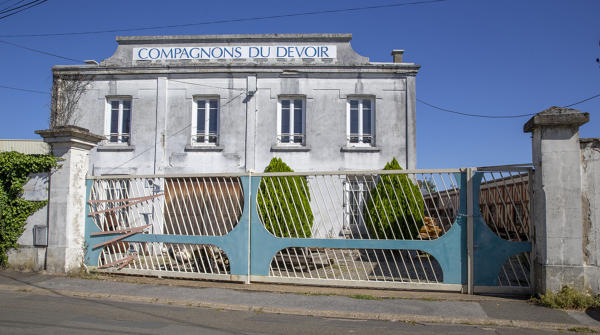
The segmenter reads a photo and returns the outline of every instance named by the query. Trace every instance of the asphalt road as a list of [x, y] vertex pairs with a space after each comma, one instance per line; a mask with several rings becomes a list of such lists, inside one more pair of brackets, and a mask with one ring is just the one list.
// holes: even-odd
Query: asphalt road
[[338, 319], [250, 312], [221, 310], [195, 307], [185, 307], [166, 305], [133, 303], [71, 297], [56, 295], [40, 295], [29, 292], [15, 292], [1, 291], [0, 296], [0, 334], [102, 334], [106, 333], [121, 334], [289, 334], [451, 334], [557, 334], [557, 332], [545, 330], [531, 330], [501, 327], [460, 325], [426, 324], [383, 321]]

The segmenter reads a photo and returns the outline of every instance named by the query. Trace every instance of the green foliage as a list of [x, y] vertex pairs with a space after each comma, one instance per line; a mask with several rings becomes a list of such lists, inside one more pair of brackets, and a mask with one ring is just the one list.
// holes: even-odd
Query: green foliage
[[433, 193], [437, 191], [437, 188], [433, 178], [429, 178], [425, 177], [423, 180], [419, 180], [417, 181], [419, 186], [422, 191], [423, 194], [429, 193]]
[[16, 248], [18, 239], [23, 233], [26, 219], [32, 214], [47, 203], [44, 201], [28, 201], [21, 198], [23, 191], [23, 185], [27, 182], [29, 174], [48, 171], [56, 165], [56, 158], [52, 156], [32, 155], [27, 155], [15, 152], [4, 152], [0, 154], [0, 266], [5, 266], [7, 259], [6, 252], [11, 248]]
[[[306, 178], [301, 176], [288, 176], [284, 177], [263, 177], [257, 196], [257, 203], [262, 222], [264, 223], [267, 230], [277, 237], [310, 237], [314, 217], [310, 205], [310, 194]], [[265, 172], [293, 172], [293, 170], [279, 158], [273, 158], [270, 163], [265, 169]]]
[[[414, 184], [406, 174], [400, 174], [396, 175], [382, 175], [379, 180], [376, 186], [371, 189], [367, 203], [365, 207], [363, 216], [365, 225], [369, 230], [371, 237], [404, 239], [414, 239], [417, 235], [420, 228], [423, 225], [424, 205], [418, 185]], [[387, 163], [384, 170], [403, 170], [397, 161], [394, 157], [391, 162]]]
[[594, 296], [584, 292], [575, 289], [569, 286], [563, 286], [559, 292], [555, 293], [548, 291], [540, 296], [539, 298], [533, 298], [532, 301], [546, 307], [558, 309], [570, 309], [581, 310], [589, 308], [600, 308], [600, 296]]

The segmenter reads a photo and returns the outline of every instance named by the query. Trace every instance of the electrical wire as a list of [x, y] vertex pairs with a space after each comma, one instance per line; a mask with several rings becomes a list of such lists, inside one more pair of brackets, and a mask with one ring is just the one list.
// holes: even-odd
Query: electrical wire
[[0, 19], [3, 19], [11, 16], [21, 12], [39, 5], [44, 3], [48, 1], [49, 0], [40, 0], [42, 1], [38, 1], [33, 4], [28, 6], [29, 7], [21, 8], [21, 9], [17, 11], [0, 17]]
[[[4, 14], [29, 5], [38, 2], [42, 1], [40, 0], [33, 0], [35, 1], [31, 1], [22, 5], [10, 8], [10, 6], [1, 10], [0, 9], [0, 14]], [[24, 1], [20, 1], [15, 4], [11, 5], [14, 6]]]
[[421, 103], [428, 106], [438, 110], [459, 115], [472, 117], [489, 118], [494, 118], [498, 119], [503, 118], [517, 118], [535, 115], [535, 113], [522, 114], [518, 115], [490, 115], [474, 114], [459, 112], [436, 106], [427, 102], [417, 98], [416, 100]]
[[593, 99], [599, 97], [600, 97], [600, 93], [585, 99], [579, 101], [568, 105], [562, 106], [565, 107], [571, 107], [582, 103]]
[[[11, 4], [1, 9], [3, 11], [8, 9], [12, 6], [18, 5], [18, 4], [23, 2], [26, 0], [20, 0], [15, 3]], [[13, 1], [14, 0], [5, 0], [7, 1], [2, 1], [0, 4], [0, 6], [4, 6], [6, 4]]]
[[80, 63], [84, 63], [84, 61], [59, 55], [41, 50], [27, 47], [22, 45], [11, 42], [0, 40], [0, 43], [2, 43], [23, 49], [42, 54], [62, 59], [66, 60], [73, 61]]
[[156, 26], [151, 26], [131, 28], [123, 28], [102, 30], [53, 33], [23, 34], [0, 35], [1, 38], [36, 37], [64, 36], [71, 35], [88, 35], [110, 33], [139, 31], [198, 26], [205, 25], [264, 20], [294, 17], [349, 12], [367, 10], [398, 7], [414, 5], [419, 5], [444, 2], [449, 0], [422, 0], [424, 1], [399, 2], [381, 5], [376, 5], [359, 7], [312, 11], [264, 16], [236, 18], [234, 19], [223, 19], [208, 21], [204, 21], [193, 23], [180, 24]]
[[[474, 114], [459, 112], [437, 106], [429, 103], [421, 99], [415, 99], [421, 103], [428, 106], [441, 111], [460, 115], [464, 116], [484, 118], [493, 118], [497, 119], [504, 118], [516, 118], [532, 116], [538, 113], [533, 113], [514, 115], [490, 115]], [[600, 97], [600, 93], [592, 96], [576, 102], [574, 103], [562, 106], [564, 108], [568, 108], [591, 100]]]
[[[138, 154], [123, 162], [122, 163], [115, 166], [110, 169], [109, 172], [113, 172], [117, 169], [121, 167], [134, 160], [146, 152], [154, 148], [154, 143], [150, 146], [149, 146]], [[174, 133], [169, 133], [170, 128], [167, 132], [166, 136], [174, 136], [182, 132], [191, 127], [191, 125], [187, 125], [182, 128], [173, 132]], [[246, 92], [243, 92], [232, 98], [222, 105], [219, 107], [222, 108], [237, 99], [245, 93]], [[157, 140], [155, 144], [159, 144]]]
[[[451, 110], [434, 105], [427, 102], [421, 99], [417, 98], [417, 101], [423, 104], [441, 111], [470, 117], [491, 118], [497, 119], [504, 118], [517, 118], [535, 115], [537, 113], [531, 113], [515, 115], [488, 115], [465, 113]], [[214, 86], [210, 85], [200, 84], [177, 80], [171, 79], [170, 81], [187, 84], [206, 87], [228, 90], [238, 91], [242, 91], [241, 96], [246, 90], [242, 88], [234, 88]], [[40, 91], [36, 90], [26, 89], [3, 85], [0, 84], [0, 88], [8, 89], [26, 92], [41, 94], [49, 94], [49, 92]], [[565, 108], [574, 106], [588, 101], [596, 98], [600, 97], [600, 93], [595, 95], [571, 104], [563, 106]], [[230, 102], [234, 100], [236, 98], [232, 98]]]
[[212, 88], [223, 89], [227, 90], [244, 91], [245, 93], [246, 89], [239, 88], [235, 88], [223, 87], [215, 86], [204, 84], [200, 84], [196, 83], [188, 82], [172, 79], [168, 80], [171, 81], [186, 84], [200, 86]]
[[0, 88], [15, 90], [20, 91], [34, 93], [42, 94], [46, 95], [50, 93], [48, 92], [40, 91], [36, 90], [26, 89], [14, 87], [2, 85], [0, 85]]

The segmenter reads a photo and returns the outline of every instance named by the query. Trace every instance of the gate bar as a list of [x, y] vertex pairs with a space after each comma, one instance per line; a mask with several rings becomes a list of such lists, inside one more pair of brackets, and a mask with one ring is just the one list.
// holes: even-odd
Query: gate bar
[[473, 168], [466, 168], [467, 186], [467, 263], [467, 294], [472, 295], [474, 291], [474, 222], [473, 218], [474, 212], [474, 206], [473, 199], [474, 201], [473, 190]]

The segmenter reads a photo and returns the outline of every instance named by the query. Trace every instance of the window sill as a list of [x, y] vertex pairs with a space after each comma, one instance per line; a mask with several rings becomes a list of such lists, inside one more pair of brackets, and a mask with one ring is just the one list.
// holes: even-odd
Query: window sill
[[97, 151], [112, 152], [128, 152], [133, 151], [135, 150], [135, 146], [131, 145], [121, 144], [102, 144], [104, 145], [100, 145], [97, 147]]
[[220, 152], [224, 150], [224, 146], [208, 145], [193, 145], [187, 144], [184, 150], [187, 152]]
[[308, 152], [311, 150], [310, 146], [292, 145], [274, 145], [272, 146], [271, 147], [271, 152]]
[[348, 146], [342, 146], [340, 150], [342, 152], [354, 152], [365, 153], [380, 152], [380, 148], [376, 147], [366, 146], [356, 146], [352, 147]]

